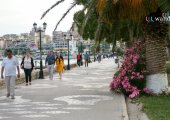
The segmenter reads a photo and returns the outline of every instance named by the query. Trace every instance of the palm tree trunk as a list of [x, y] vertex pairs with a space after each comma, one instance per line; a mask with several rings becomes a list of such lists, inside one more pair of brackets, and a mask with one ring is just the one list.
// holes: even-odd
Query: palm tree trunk
[[131, 48], [133, 43], [134, 43], [134, 36], [132, 28], [129, 27], [128, 29], [129, 33], [129, 41], [126, 42], [126, 48]]
[[147, 35], [146, 38], [146, 65], [147, 71], [149, 74], [147, 76], [147, 81], [146, 85], [149, 89], [153, 90], [154, 93], [162, 93], [163, 91], [167, 91], [168, 85], [167, 75], [166, 70], [166, 48], [165, 41], [161, 39], [161, 37], [156, 36], [158, 35], [150, 36], [152, 35]]
[[116, 40], [114, 40], [112, 44], [112, 53], [116, 52], [115, 51], [116, 45]]

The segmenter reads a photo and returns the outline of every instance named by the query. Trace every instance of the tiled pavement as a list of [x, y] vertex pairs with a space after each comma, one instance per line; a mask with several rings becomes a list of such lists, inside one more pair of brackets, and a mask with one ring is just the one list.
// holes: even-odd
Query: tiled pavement
[[5, 97], [6, 93], [6, 90], [0, 90], [0, 119], [7, 120], [123, 120], [123, 116], [126, 115], [126, 111], [124, 107], [125, 103], [123, 95], [119, 95], [113, 94], [109, 91], [109, 83], [111, 82], [114, 72], [116, 71], [117, 65], [114, 64], [114, 59], [108, 60], [103, 60], [100, 64], [97, 62], [89, 64], [88, 69], [83, 66], [79, 68], [75, 68], [69, 71], [65, 71], [63, 75], [63, 79], [59, 81], [58, 74], [55, 75], [54, 80], [49, 80], [48, 78], [34, 81], [31, 86], [26, 86], [23, 84], [16, 87], [16, 99], [14, 100]]

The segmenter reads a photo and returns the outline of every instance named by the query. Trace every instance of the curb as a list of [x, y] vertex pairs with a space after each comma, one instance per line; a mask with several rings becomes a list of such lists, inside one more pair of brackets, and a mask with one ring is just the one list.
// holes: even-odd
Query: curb
[[134, 120], [149, 120], [148, 116], [147, 115], [142, 109], [143, 108], [143, 104], [142, 103], [134, 102], [132, 102], [134, 101], [129, 98], [127, 98], [126, 101], [127, 106], [128, 110], [129, 119]]
[[129, 120], [128, 111], [127, 110], [127, 106], [126, 102], [125, 97], [124, 95], [120, 95], [122, 96], [122, 109], [123, 107], [122, 116], [123, 120]]

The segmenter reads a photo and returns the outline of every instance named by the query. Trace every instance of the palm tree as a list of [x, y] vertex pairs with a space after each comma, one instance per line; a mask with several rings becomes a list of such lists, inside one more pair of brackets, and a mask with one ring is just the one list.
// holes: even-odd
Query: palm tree
[[[122, 39], [123, 37], [122, 35], [122, 38], [118, 37], [118, 35], [119, 34], [115, 35], [117, 33], [121, 32], [119, 31], [120, 28], [117, 23], [117, 21], [115, 21], [115, 24], [109, 25], [108, 24], [103, 22], [103, 21], [98, 14], [95, 7], [98, 1], [96, 0], [88, 0], [90, 1], [84, 0], [74, 0], [71, 7], [66, 11], [57, 24], [54, 30], [55, 31], [60, 23], [65, 17], [72, 9], [73, 8], [77, 5], [83, 5], [84, 7], [82, 10], [75, 13], [74, 18], [74, 22], [78, 27], [79, 28], [78, 31], [81, 36], [85, 39], [94, 39], [96, 42], [97, 46], [99, 46], [101, 41], [104, 40], [105, 40], [108, 42], [113, 44], [113, 46], [116, 46], [116, 44], [115, 44], [117, 39]], [[63, 0], [59, 0], [61, 1], [58, 1], [53, 5], [46, 11], [43, 14], [41, 18], [42, 20], [48, 12], [61, 3], [65, 1]], [[99, 51], [99, 47], [96, 47], [97, 51]], [[122, 33], [126, 33], [128, 32], [124, 32]], [[87, 13], [84, 12], [87, 11]]]
[[[68, 9], [63, 15], [56, 25], [55, 29], [53, 30], [55, 31], [60, 23], [67, 15], [76, 5], [83, 5], [84, 6], [83, 10], [84, 12], [87, 8], [91, 9], [89, 8], [93, 8], [92, 7], [95, 3], [97, 0], [88, 0], [90, 1], [84, 0], [73, 0], [73, 3], [71, 3], [71, 7], [69, 8]], [[45, 11], [41, 17], [42, 20], [46, 15], [48, 12], [49, 12], [58, 5], [65, 1], [66, 0], [60, 0], [58, 1], [47, 10]]]
[[[66, 12], [57, 24], [54, 30], [56, 30], [58, 25], [64, 18], [74, 6], [82, 4], [84, 7], [82, 11], [88, 10], [84, 17], [82, 25], [81, 23], [81, 28], [80, 32], [82, 36], [84, 31], [86, 31], [88, 23], [91, 19], [95, 11], [99, 12], [97, 17], [96, 15], [97, 26], [94, 30], [94, 37], [96, 41], [99, 45], [102, 40], [112, 41], [115, 46], [115, 41], [122, 39], [129, 43], [133, 42], [135, 38], [139, 39], [142, 34], [146, 42], [146, 61], [148, 73], [147, 78], [147, 87], [152, 90], [156, 93], [160, 93], [167, 88], [168, 84], [167, 83], [167, 77], [165, 63], [165, 56], [164, 52], [165, 46], [164, 36], [166, 36], [167, 32], [167, 24], [163, 25], [156, 22], [152, 23], [148, 23], [144, 22], [147, 15], [154, 16], [159, 16], [163, 11], [167, 12], [170, 11], [170, 0], [87, 0], [74, 0], [72, 5]], [[53, 8], [65, 0], [60, 0], [49, 9], [43, 14], [42, 18]], [[113, 33], [109, 35], [107, 33]]]
[[[157, 1], [155, 0], [150, 1], [146, 0], [98, 0], [97, 9], [99, 13], [99, 14], [103, 19], [103, 20], [109, 24], [111, 24], [115, 16], [120, 20], [126, 19], [131, 21], [136, 25], [137, 25], [138, 29], [142, 30], [141, 27], [142, 26], [145, 28], [143, 34], [144, 39], [145, 37], [146, 43], [146, 63], [148, 72], [147, 79], [147, 87], [152, 90], [156, 93], [160, 93], [164, 90], [166, 90], [168, 86], [166, 70], [165, 44], [164, 37], [167, 33], [167, 25], [165, 24], [161, 24], [158, 22], [148, 23], [144, 22], [146, 16], [151, 15], [149, 16], [154, 16], [161, 17], [160, 15], [162, 14], [163, 10], [167, 10], [166, 11], [170, 10], [170, 2], [167, 0], [164, 1], [162, 0]], [[133, 35], [132, 28], [129, 29], [130, 38], [132, 39]], [[116, 8], [116, 13], [114, 12], [115, 10]], [[160, 9], [160, 8], [164, 8], [165, 9]], [[110, 5], [107, 4], [112, 4]]]

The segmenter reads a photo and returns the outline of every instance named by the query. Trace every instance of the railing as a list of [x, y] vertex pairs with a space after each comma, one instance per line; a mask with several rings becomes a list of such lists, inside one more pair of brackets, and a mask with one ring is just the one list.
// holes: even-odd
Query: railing
[[[34, 69], [40, 69], [40, 62], [39, 61], [35, 61], [34, 65]], [[45, 67], [47, 66], [43, 66], [43, 69], [47, 68]], [[39, 66], [36, 64], [39, 63]]]

